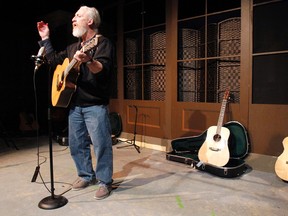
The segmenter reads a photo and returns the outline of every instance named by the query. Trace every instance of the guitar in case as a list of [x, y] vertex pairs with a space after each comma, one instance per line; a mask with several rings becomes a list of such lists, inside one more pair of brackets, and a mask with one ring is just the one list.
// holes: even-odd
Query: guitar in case
[[223, 126], [223, 122], [225, 111], [225, 110], [229, 95], [229, 90], [226, 90], [223, 99], [219, 116], [217, 126], [210, 126], [207, 130], [206, 138], [204, 142], [201, 146], [198, 153], [198, 157], [201, 162], [203, 162], [211, 164], [217, 166], [223, 166], [227, 164], [229, 160], [230, 156], [228, 145], [228, 141], [230, 134], [230, 133], [229, 129]]
[[236, 121], [229, 121], [222, 126], [229, 130], [230, 134], [228, 140], [229, 158], [228, 163], [223, 166], [219, 166], [212, 164], [206, 163], [199, 160], [198, 156], [199, 151], [201, 147], [205, 141], [207, 136], [207, 130], [201, 134], [196, 136], [183, 137], [174, 139], [171, 141], [172, 151], [166, 153], [166, 159], [172, 161], [187, 164], [196, 169], [202, 171], [224, 178], [231, 178], [238, 177], [242, 175], [247, 172], [250, 167], [246, 164], [244, 159], [248, 155], [250, 148], [250, 144], [248, 134], [246, 129], [240, 122]]
[[239, 176], [246, 172], [248, 167], [245, 163], [243, 159], [248, 153], [250, 144], [249, 143], [247, 131], [242, 124], [236, 121], [230, 121], [223, 125], [225, 110], [228, 100], [230, 91], [227, 89], [224, 94], [224, 95], [218, 120], [217, 126], [210, 126], [208, 129], [198, 136], [174, 139], [171, 143], [172, 145], [173, 151], [166, 154], [166, 159], [185, 163], [200, 170], [222, 177], [230, 178]]

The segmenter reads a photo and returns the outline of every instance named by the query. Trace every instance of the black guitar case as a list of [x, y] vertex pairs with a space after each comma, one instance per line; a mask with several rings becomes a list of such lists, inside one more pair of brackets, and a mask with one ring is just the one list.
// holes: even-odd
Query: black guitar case
[[178, 162], [190, 165], [195, 168], [199, 170], [204, 171], [217, 176], [225, 178], [231, 178], [238, 177], [245, 173], [250, 167], [246, 164], [244, 159], [248, 155], [250, 148], [250, 144], [248, 135], [247, 131], [243, 125], [237, 121], [229, 121], [222, 126], [229, 129], [230, 133], [228, 144], [230, 156], [228, 163], [224, 166], [217, 166], [199, 161], [198, 156], [198, 152], [201, 146], [204, 142], [207, 134], [207, 130], [198, 136], [194, 136], [178, 138], [171, 140], [172, 151], [166, 153], [166, 159], [172, 161]]
[[109, 119], [111, 127], [112, 137], [112, 144], [114, 145], [118, 143], [118, 139], [117, 139], [120, 135], [122, 131], [122, 120], [120, 114], [116, 112], [110, 112], [109, 115]]

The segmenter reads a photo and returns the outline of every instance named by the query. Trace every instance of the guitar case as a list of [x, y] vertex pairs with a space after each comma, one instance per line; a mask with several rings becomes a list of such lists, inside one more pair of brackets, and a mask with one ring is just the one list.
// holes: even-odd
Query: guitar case
[[118, 139], [117, 139], [120, 135], [122, 131], [122, 120], [120, 114], [116, 112], [110, 112], [109, 115], [109, 119], [111, 127], [112, 137], [112, 144], [114, 145], [118, 143]]
[[172, 151], [166, 153], [166, 159], [172, 161], [190, 165], [192, 167], [197, 169], [201, 171], [207, 172], [214, 175], [225, 178], [231, 178], [238, 177], [247, 172], [248, 168], [250, 168], [245, 162], [244, 158], [248, 155], [250, 148], [250, 144], [248, 134], [246, 129], [240, 122], [236, 121], [229, 121], [222, 126], [229, 129], [230, 135], [228, 140], [228, 144], [230, 156], [229, 160], [227, 164], [223, 166], [217, 166], [199, 161], [198, 156], [198, 152], [201, 146], [204, 142], [207, 134], [207, 130], [201, 134], [197, 136], [183, 137], [174, 139], [171, 141]]

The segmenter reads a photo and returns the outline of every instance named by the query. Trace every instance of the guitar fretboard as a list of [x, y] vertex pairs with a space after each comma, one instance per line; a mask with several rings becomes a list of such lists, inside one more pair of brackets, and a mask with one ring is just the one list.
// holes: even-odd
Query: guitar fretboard
[[216, 133], [219, 134], [221, 133], [221, 129], [223, 124], [224, 114], [225, 114], [225, 110], [227, 102], [227, 99], [229, 95], [229, 90], [225, 90], [227, 91], [225, 92], [221, 107], [221, 111], [220, 111], [218, 120]]

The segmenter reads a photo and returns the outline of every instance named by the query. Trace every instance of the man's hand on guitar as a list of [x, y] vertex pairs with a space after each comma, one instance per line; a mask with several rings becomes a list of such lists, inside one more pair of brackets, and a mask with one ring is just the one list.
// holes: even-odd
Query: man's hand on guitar
[[80, 50], [78, 50], [74, 55], [74, 60], [75, 58], [78, 62], [87, 63], [85, 62], [91, 61], [92, 57], [89, 55], [85, 53]]
[[82, 63], [86, 63], [87, 66], [89, 66], [90, 72], [94, 74], [98, 73], [98, 72], [102, 71], [103, 67], [102, 63], [98, 61], [94, 60], [93, 59], [92, 57], [81, 50], [78, 50], [74, 55], [74, 59]]

